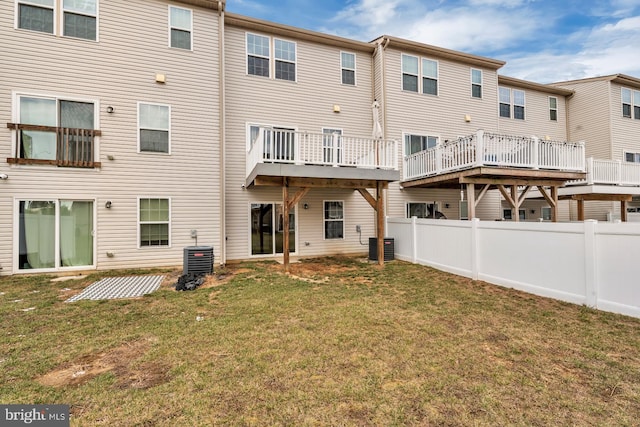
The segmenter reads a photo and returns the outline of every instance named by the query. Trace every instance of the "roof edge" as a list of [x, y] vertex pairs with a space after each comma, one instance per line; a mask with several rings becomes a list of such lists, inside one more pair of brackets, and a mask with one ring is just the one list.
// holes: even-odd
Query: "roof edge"
[[444, 48], [422, 43], [387, 35], [383, 35], [372, 42], [383, 42], [401, 49], [409, 50], [423, 54], [431, 55], [455, 61], [474, 65], [496, 70], [505, 65], [505, 61], [498, 60]]
[[[224, 11], [226, 4], [226, 0], [222, 0], [218, 1], [219, 0], [176, 0], [177, 2], [194, 6], [197, 6], [209, 9], [220, 11], [220, 10]], [[221, 7], [219, 9], [219, 2]]]
[[618, 73], [619, 74], [614, 74], [580, 79], [564, 81], [556, 82], [552, 83], [552, 85], [557, 86], [571, 85], [591, 82], [598, 81], [607, 81], [635, 87], [640, 88], [640, 78], [634, 77], [626, 74]]
[[542, 84], [525, 80], [519, 79], [513, 77], [498, 75], [498, 84], [502, 84], [526, 89], [530, 89], [548, 93], [553, 94], [565, 96], [572, 96], [575, 92], [572, 90], [562, 88], [557, 86], [546, 84]]
[[297, 39], [329, 45], [354, 50], [370, 53], [374, 53], [375, 45], [371, 43], [363, 42], [328, 34], [277, 23], [232, 13], [226, 13], [225, 18], [225, 25], [284, 36]]

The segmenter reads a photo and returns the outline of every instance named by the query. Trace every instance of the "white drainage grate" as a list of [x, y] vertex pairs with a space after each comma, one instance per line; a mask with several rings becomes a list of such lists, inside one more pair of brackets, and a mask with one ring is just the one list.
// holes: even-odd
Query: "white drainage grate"
[[164, 277], [162, 274], [158, 276], [141, 276], [115, 277], [105, 278], [90, 285], [80, 293], [66, 300], [66, 302], [72, 302], [84, 299], [93, 300], [99, 300], [137, 297], [151, 293], [158, 289]]

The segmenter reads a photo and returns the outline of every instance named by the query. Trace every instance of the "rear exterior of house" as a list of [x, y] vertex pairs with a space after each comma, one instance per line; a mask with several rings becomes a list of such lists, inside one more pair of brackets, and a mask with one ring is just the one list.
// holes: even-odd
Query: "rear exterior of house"
[[[626, 205], [632, 213], [637, 212], [640, 207], [640, 194], [638, 188], [640, 181], [640, 78], [617, 74], [608, 76], [556, 83], [556, 86], [572, 90], [576, 94], [570, 99], [569, 110], [568, 133], [572, 139], [582, 139], [586, 141], [586, 157], [594, 159], [596, 168], [604, 166], [615, 176], [603, 181], [597, 175], [593, 184], [599, 186], [595, 191], [623, 192], [632, 195], [632, 200]], [[615, 201], [590, 201], [584, 206], [586, 217], [602, 221], [613, 218], [620, 218], [621, 205]], [[571, 220], [578, 219], [576, 202], [570, 201]], [[624, 177], [625, 173], [630, 176]]]
[[179, 265], [183, 247], [197, 243], [221, 249], [220, 129], [220, 20], [217, 3], [206, 1], [169, 2], [159, 1], [92, 0], [71, 6], [58, 0], [32, 2], [19, 0], [0, 4], [0, 49], [3, 75], [0, 84], [0, 156], [7, 179], [0, 182], [0, 274]]
[[[267, 178], [279, 180], [288, 177], [305, 183], [291, 186], [291, 194], [310, 188], [295, 204], [289, 213], [290, 251], [295, 256], [359, 253], [366, 251], [367, 237], [375, 235], [375, 215], [370, 205], [356, 190], [357, 185], [345, 188], [332, 186], [331, 179], [351, 176], [355, 182], [359, 170], [375, 178], [390, 171], [344, 165], [356, 138], [366, 144], [372, 141], [372, 54], [374, 49], [372, 45], [227, 13], [225, 20], [225, 111], [226, 135], [225, 158], [226, 180], [225, 189], [227, 253], [228, 259], [276, 257], [283, 253], [284, 225], [283, 190], [281, 185], [258, 185], [260, 170], [282, 167], [284, 171], [268, 172]], [[315, 140], [319, 157], [308, 163], [309, 147]], [[258, 164], [252, 163], [256, 150], [261, 158]], [[283, 168], [292, 169], [293, 175], [287, 174]]]

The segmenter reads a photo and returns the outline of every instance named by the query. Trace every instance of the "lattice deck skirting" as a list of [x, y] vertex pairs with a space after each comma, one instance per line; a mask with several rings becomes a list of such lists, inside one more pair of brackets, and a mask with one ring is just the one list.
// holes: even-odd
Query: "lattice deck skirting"
[[127, 298], [137, 297], [151, 293], [158, 289], [164, 277], [162, 274], [157, 276], [142, 276], [112, 277], [103, 279], [90, 285], [80, 293], [66, 300], [66, 302], [73, 302], [84, 299], [97, 300]]

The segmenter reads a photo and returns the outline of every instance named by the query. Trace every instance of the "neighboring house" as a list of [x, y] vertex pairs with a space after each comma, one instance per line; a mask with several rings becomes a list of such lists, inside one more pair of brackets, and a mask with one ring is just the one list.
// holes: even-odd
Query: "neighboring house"
[[212, 245], [217, 255], [221, 247], [221, 200], [220, 51], [221, 19], [217, 2], [197, 0], [173, 2], [159, 1], [91, 0], [69, 3], [59, 0], [0, 2], [0, 54], [3, 63], [0, 84], [0, 146], [1, 172], [9, 176], [0, 183], [0, 274], [174, 265], [181, 263], [183, 247], [194, 243]]
[[[619, 76], [549, 86], [497, 75], [504, 62], [388, 36], [367, 43], [224, 12], [225, 2], [203, 0], [163, 1], [88, 0], [72, 7], [63, 0], [18, 1], [0, 3], [0, 52], [4, 62], [0, 91], [0, 158], [6, 160], [0, 168], [0, 203], [0, 274], [180, 265], [185, 245], [212, 245], [216, 261], [270, 258], [288, 260], [290, 256], [364, 253], [370, 237], [384, 234], [384, 216], [465, 219], [563, 220], [575, 217], [557, 201], [565, 181], [585, 179], [585, 152], [614, 160], [640, 161], [636, 125], [640, 124], [640, 80]], [[610, 120], [600, 126], [594, 117], [581, 117], [595, 103], [609, 106]], [[595, 141], [609, 141], [611, 155]], [[622, 107], [622, 117], [615, 116], [615, 104]], [[592, 95], [587, 85], [600, 87]]]
[[561, 191], [561, 195], [570, 200], [565, 210], [569, 211], [569, 219], [576, 220], [587, 218], [602, 220], [627, 217], [627, 210], [634, 214], [640, 207], [640, 79], [621, 74], [557, 83], [553, 85], [574, 91], [574, 95], [569, 100], [569, 119], [567, 125], [567, 133], [571, 140], [586, 140], [587, 172], [586, 180], [567, 187]]

